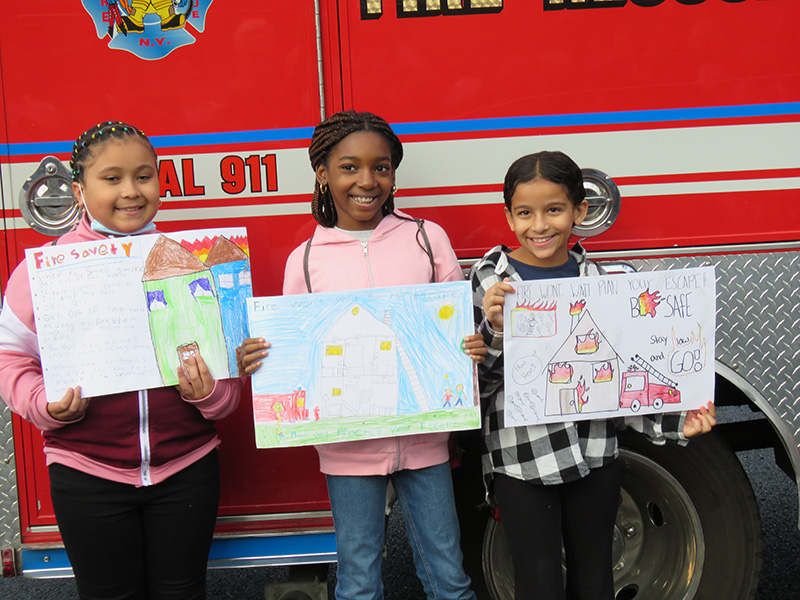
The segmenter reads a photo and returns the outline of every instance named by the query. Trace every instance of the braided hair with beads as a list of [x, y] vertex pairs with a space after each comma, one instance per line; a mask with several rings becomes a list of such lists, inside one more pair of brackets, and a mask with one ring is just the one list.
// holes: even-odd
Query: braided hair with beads
[[79, 136], [74, 145], [70, 163], [73, 180], [80, 183], [84, 182], [85, 169], [92, 157], [93, 150], [113, 139], [122, 139], [132, 136], [138, 136], [152, 151], [156, 155], [155, 150], [144, 132], [136, 127], [120, 121], [104, 121], [87, 130]]
[[[363, 131], [374, 131], [385, 139], [391, 151], [391, 163], [395, 170], [403, 159], [403, 150], [401, 142], [388, 123], [380, 117], [368, 112], [358, 112], [351, 110], [337, 113], [317, 125], [314, 131], [309, 149], [309, 156], [312, 168], [316, 170], [321, 165], [326, 165], [330, 154], [334, 147], [350, 134]], [[317, 180], [315, 186], [311, 208], [315, 220], [324, 227], [332, 227], [336, 225], [338, 217], [334, 203], [327, 186], [323, 190]], [[386, 215], [394, 212], [394, 192], [392, 192], [382, 207], [382, 216]]]

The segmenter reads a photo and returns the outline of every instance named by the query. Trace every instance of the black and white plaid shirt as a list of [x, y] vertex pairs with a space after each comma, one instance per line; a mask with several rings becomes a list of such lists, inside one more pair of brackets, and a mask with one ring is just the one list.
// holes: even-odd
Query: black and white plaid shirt
[[[503, 334], [492, 330], [483, 312], [482, 301], [486, 292], [491, 286], [507, 277], [512, 281], [522, 281], [520, 275], [508, 261], [507, 254], [512, 251], [504, 246], [496, 246], [471, 268], [470, 278], [472, 284], [475, 321], [484, 337], [488, 350], [485, 361], [479, 365], [481, 400], [484, 410], [482, 464], [487, 493], [491, 491], [492, 474], [501, 473], [514, 478], [546, 485], [560, 484], [576, 480], [587, 475], [590, 470], [613, 462], [618, 456], [616, 429], [628, 426], [644, 434], [657, 444], [663, 444], [668, 439], [682, 441], [686, 439], [682, 434], [685, 414], [677, 413], [512, 427], [504, 428]], [[584, 250], [578, 244], [569, 253], [578, 263], [580, 276], [597, 275], [603, 273], [596, 264], [586, 259]]]

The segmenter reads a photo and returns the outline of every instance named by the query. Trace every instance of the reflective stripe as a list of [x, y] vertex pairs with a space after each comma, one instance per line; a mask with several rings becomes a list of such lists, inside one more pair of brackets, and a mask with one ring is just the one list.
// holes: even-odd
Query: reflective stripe
[[0, 350], [5, 350], [23, 353], [39, 358], [38, 342], [36, 334], [27, 327], [17, 316], [10, 307], [6, 301], [0, 311]]
[[146, 390], [138, 391], [140, 420], [139, 433], [141, 457], [141, 465], [140, 469], [141, 475], [141, 483], [145, 486], [151, 485], [150, 472], [150, 457], [149, 421], [149, 416], [148, 395]]

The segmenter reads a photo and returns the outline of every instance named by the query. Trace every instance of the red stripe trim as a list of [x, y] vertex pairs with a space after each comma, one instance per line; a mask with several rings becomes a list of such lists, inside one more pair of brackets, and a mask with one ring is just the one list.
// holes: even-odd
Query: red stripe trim
[[433, 195], [438, 195], [478, 193], [502, 192], [503, 187], [503, 183], [493, 184], [480, 184], [465, 186], [451, 186], [420, 188], [403, 189], [398, 192], [397, 198]]
[[194, 198], [190, 199], [165, 197], [160, 211], [167, 210], [177, 210], [195, 208], [216, 208], [250, 206], [259, 206], [281, 204], [310, 204], [312, 193], [307, 194], [274, 196], [218, 197]]
[[773, 169], [746, 171], [731, 171], [708, 173], [693, 173], [622, 177], [613, 179], [619, 185], [639, 185], [644, 184], [698, 182], [711, 181], [755, 180], [796, 177], [800, 176], [800, 168], [790, 168], [786, 169]]

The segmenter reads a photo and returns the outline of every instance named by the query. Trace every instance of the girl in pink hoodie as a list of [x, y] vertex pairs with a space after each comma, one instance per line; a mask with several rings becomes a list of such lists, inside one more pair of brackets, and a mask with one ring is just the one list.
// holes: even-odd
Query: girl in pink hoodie
[[[214, 423], [237, 409], [241, 379], [214, 380], [200, 354], [189, 358], [178, 385], [85, 398], [78, 381], [59, 398], [46, 398], [26, 262], [22, 262], [9, 278], [0, 318], [0, 395], [12, 410], [42, 431], [55, 515], [81, 598], [123, 598], [140, 600], [169, 597], [196, 600], [205, 598], [206, 569], [219, 500], [219, 468], [216, 449], [220, 442]], [[72, 155], [73, 192], [84, 212], [76, 227], [52, 243], [56, 244], [91, 241], [156, 232], [153, 220], [161, 204], [156, 153], [147, 137], [137, 127], [109, 120], [90, 128], [77, 139]]]
[[[445, 232], [437, 224], [416, 220], [394, 209], [395, 171], [403, 156], [402, 144], [386, 121], [371, 113], [339, 112], [316, 126], [308, 154], [317, 177], [311, 211], [319, 224], [311, 238], [293, 251], [286, 264], [283, 292], [287, 294], [334, 291], [463, 280], [463, 274]], [[381, 568], [387, 483], [391, 479], [402, 509], [418, 575], [429, 599], [464, 600], [475, 598], [463, 568], [449, 463], [448, 433], [428, 434], [318, 445], [321, 470], [326, 476], [336, 533], [338, 564], [336, 594], [338, 600], [382, 600]], [[269, 345], [263, 339], [247, 339], [241, 351], [241, 366], [248, 375], [259, 367]], [[482, 360], [486, 350], [479, 335], [466, 337], [463, 349], [476, 360]]]

